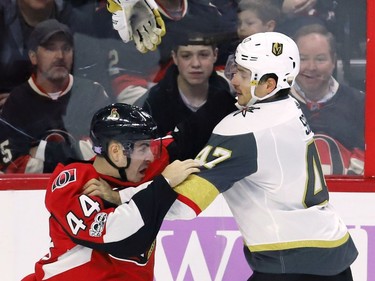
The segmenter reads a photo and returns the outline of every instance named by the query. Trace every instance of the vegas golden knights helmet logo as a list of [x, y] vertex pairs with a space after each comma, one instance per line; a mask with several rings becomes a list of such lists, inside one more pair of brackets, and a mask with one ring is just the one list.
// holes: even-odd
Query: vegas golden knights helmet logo
[[276, 56], [278, 56], [282, 54], [283, 52], [283, 44], [275, 42], [276, 43], [272, 43], [272, 53]]

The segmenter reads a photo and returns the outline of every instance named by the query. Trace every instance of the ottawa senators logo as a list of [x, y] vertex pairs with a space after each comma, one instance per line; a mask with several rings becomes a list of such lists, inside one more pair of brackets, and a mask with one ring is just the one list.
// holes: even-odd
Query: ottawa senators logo
[[65, 187], [67, 185], [72, 182], [75, 182], [77, 177], [76, 176], [76, 169], [68, 169], [70, 170], [65, 170], [60, 173], [55, 179], [53, 182], [52, 187], [52, 191], [54, 191], [56, 189]]
[[110, 116], [109, 114], [108, 119], [113, 120], [118, 120], [120, 117], [119, 113], [117, 112], [117, 108], [112, 108], [111, 111]]
[[276, 56], [278, 56], [282, 54], [283, 52], [283, 44], [275, 42], [276, 43], [272, 43], [272, 53]]

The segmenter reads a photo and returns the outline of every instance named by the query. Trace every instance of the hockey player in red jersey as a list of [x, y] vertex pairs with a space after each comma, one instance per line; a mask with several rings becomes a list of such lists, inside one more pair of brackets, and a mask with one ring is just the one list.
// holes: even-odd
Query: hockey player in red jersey
[[[53, 173], [47, 186], [45, 202], [50, 215], [49, 223], [51, 240], [49, 253], [35, 264], [35, 273], [25, 277], [23, 281], [39, 280], [60, 281], [73, 280], [77, 281], [142, 280], [153, 280], [155, 239], [165, 215], [177, 197], [172, 188], [185, 179], [189, 174], [199, 171], [196, 162], [190, 159], [183, 161], [175, 161], [168, 165], [170, 158], [166, 144], [171, 140], [157, 139], [157, 128], [151, 117], [137, 107], [124, 104], [112, 104], [98, 111], [93, 117], [90, 132], [94, 150], [97, 155], [93, 161], [85, 162], [77, 162], [66, 165], [59, 164]], [[97, 190], [114, 189], [120, 190], [114, 204], [97, 196]]]

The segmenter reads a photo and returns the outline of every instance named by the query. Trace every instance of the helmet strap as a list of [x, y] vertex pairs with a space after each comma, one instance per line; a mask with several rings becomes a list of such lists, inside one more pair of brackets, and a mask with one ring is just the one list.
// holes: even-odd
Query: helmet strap
[[124, 181], [128, 181], [126, 174], [125, 168], [126, 170], [130, 165], [131, 159], [128, 155], [127, 157], [127, 163], [125, 167], [122, 167], [118, 168], [119, 173], [122, 180]]
[[255, 90], [256, 86], [254, 84], [250, 89], [252, 97], [246, 106], [248, 107], [252, 105], [258, 101], [261, 101], [269, 98], [273, 96], [278, 92], [281, 90], [279, 86], [276, 86], [276, 88], [264, 97], [260, 98], [255, 95]]
[[247, 104], [246, 107], [250, 107], [251, 106], [259, 100], [259, 98], [255, 95], [255, 91], [256, 85], [252, 85], [250, 88], [251, 96], [251, 98]]
[[126, 168], [124, 167], [120, 167], [122, 168], [118, 168], [118, 171], [122, 180], [125, 181], [127, 181], [127, 178], [125, 170]]
[[127, 162], [126, 166], [122, 167], [118, 167], [109, 157], [107, 153], [103, 153], [103, 155], [106, 160], [110, 165], [118, 170], [120, 176], [123, 181], [127, 181], [126, 171], [125, 170], [129, 167], [131, 158], [127, 156]]

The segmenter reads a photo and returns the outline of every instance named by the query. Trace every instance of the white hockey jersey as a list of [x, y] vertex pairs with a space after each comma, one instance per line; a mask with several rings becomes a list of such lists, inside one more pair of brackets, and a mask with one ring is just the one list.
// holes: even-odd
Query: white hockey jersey
[[[358, 253], [345, 225], [329, 202], [329, 195], [312, 133], [297, 101], [288, 96], [271, 102], [258, 103], [248, 109], [230, 114], [217, 125], [207, 145], [197, 157], [205, 167], [198, 175], [194, 175], [176, 188], [178, 192], [192, 199], [202, 210], [210, 204], [219, 192], [223, 194], [232, 212], [244, 239], [246, 259], [253, 270], [269, 273], [297, 273], [321, 275], [334, 275], [346, 270], [355, 259]], [[178, 213], [176, 206], [168, 213]]]

